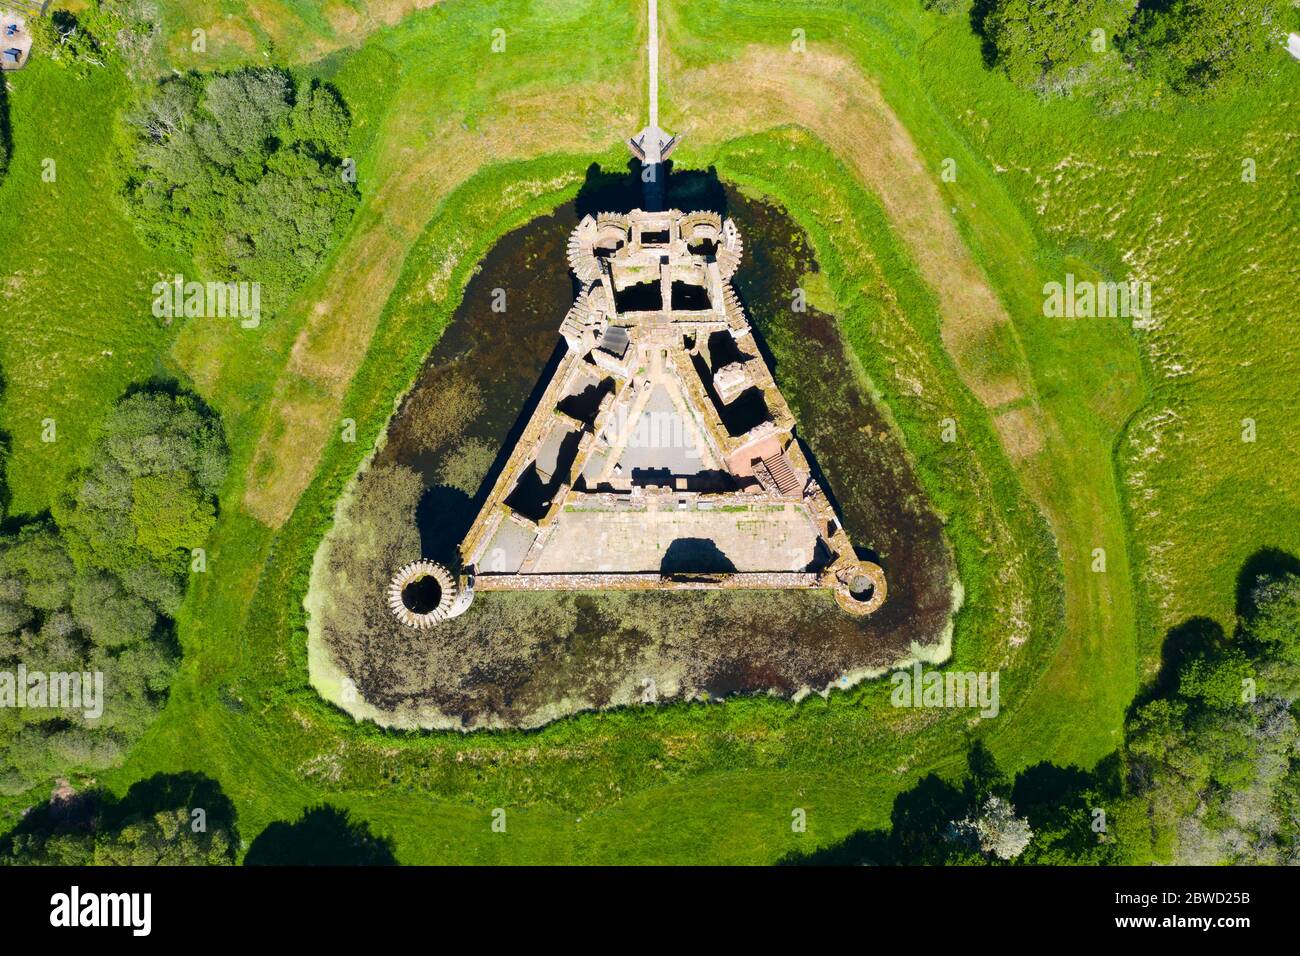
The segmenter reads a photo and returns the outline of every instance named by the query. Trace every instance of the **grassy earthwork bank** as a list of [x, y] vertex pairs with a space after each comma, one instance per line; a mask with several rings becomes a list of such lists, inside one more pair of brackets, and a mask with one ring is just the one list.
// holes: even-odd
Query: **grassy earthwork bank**
[[[764, 863], [887, 824], [893, 798], [927, 772], [958, 773], [969, 733], [987, 741], [1008, 771], [1044, 760], [1089, 765], [1115, 748], [1124, 712], [1169, 628], [1196, 614], [1229, 623], [1241, 560], [1265, 545], [1300, 551], [1294, 486], [1283, 484], [1297, 440], [1297, 342], [1282, 323], [1294, 306], [1297, 172], [1295, 77], [1229, 102], [1102, 118], [1086, 102], [1043, 102], [986, 70], [966, 18], [926, 15], [915, 0], [886, 0], [847, 12], [840, 3], [700, 2], [664, 5], [663, 120], [690, 127], [677, 163], [702, 168], [783, 206], [810, 236], [822, 271], [806, 281], [818, 307], [837, 315], [860, 374], [889, 411], [948, 530], [967, 595], [955, 631], [954, 666], [1003, 669], [1002, 713], [993, 720], [891, 709], [885, 681], [795, 704], [762, 698], [579, 715], [533, 733], [397, 734], [358, 724], [320, 700], [307, 682], [304, 597], [313, 554], [343, 493], [455, 308], [476, 263], [503, 234], [577, 194], [589, 163], [622, 167], [621, 136], [639, 125], [642, 4], [448, 3], [398, 19], [403, 5], [364, 4], [366, 23], [346, 29], [340, 5], [273, 4], [166, 4], [173, 60], [204, 68], [284, 58], [338, 86], [352, 114], [361, 206], [344, 241], [290, 308], [255, 331], [208, 319], [169, 329], [150, 316], [148, 289], [158, 275], [183, 268], [140, 244], [113, 195], [113, 117], [131, 95], [125, 79], [103, 71], [84, 81], [40, 63], [18, 76], [8, 97], [14, 152], [0, 197], [7, 212], [0, 355], [12, 514], [39, 513], [125, 385], [157, 373], [182, 377], [223, 414], [233, 460], [204, 575], [196, 575], [177, 625], [185, 656], [166, 710], [123, 767], [98, 777], [118, 793], [153, 773], [195, 770], [215, 778], [234, 802], [243, 840], [322, 801], [343, 808], [391, 841], [401, 862], [695, 861]], [[1135, 275], [1153, 282], [1157, 327], [1136, 331], [1126, 321], [1044, 319], [1041, 287], [1065, 274], [1119, 280]], [[945, 222], [1005, 319], [963, 310], [964, 273], [925, 239]], [[751, 103], [726, 77], [788, 62]], [[188, 26], [221, 21], [210, 61], [187, 51]], [[2, 804], [8, 815], [45, 797], [35, 792]], [[38, 441], [44, 417], [58, 420], [58, 442]], [[807, 833], [791, 833], [791, 808], [807, 809]], [[1255, 158], [1259, 180], [1240, 182], [1241, 158]], [[508, 29], [505, 53], [487, 52], [496, 27]], [[40, 179], [46, 154], [59, 163], [55, 185]], [[507, 833], [490, 830], [494, 807], [507, 809]], [[854, 142], [888, 142], [866, 162]], [[956, 181], [940, 181], [943, 160], [955, 159]], [[943, 420], [956, 422], [958, 441], [941, 440]], [[807, 51], [789, 48], [793, 30], [805, 31]], [[584, 17], [602, 24], [594, 47]]]

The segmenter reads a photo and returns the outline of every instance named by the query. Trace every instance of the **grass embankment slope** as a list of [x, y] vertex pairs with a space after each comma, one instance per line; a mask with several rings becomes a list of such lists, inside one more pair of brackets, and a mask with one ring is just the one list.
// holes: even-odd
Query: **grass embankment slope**
[[[1296, 348], [1278, 329], [1288, 275], [1277, 254], [1295, 235], [1285, 202], [1294, 186], [1295, 139], [1282, 132], [1295, 95], [1281, 85], [1237, 102], [1164, 116], [1097, 120], [1084, 104], [1040, 104], [984, 70], [964, 20], [923, 16], [910, 0], [896, 0], [864, 16], [767, 4], [694, 4], [666, 12], [665, 118], [690, 117], [692, 137], [678, 161], [709, 160], [757, 190], [780, 193], [826, 258], [851, 342], [883, 395], [900, 396], [902, 379], [872, 354], [890, 297], [934, 316], [929, 334], [918, 319], [911, 344], [935, 383], [934, 412], [953, 406], [968, 449], [1004, 496], [1006, 460], [1049, 517], [1063, 561], [1068, 603], [1062, 642], [1037, 690], [992, 722], [994, 748], [1010, 767], [1042, 759], [1089, 761], [1110, 749], [1143, 652], [1147, 660], [1164, 623], [1200, 608], [1221, 617], [1241, 555], [1266, 542], [1297, 549], [1296, 532], [1269, 520], [1261, 501], [1288, 500], [1263, 477], [1282, 474], [1295, 427], [1279, 414], [1295, 383], [1271, 374]], [[956, 728], [897, 734], [879, 686], [794, 706], [766, 700], [581, 717], [530, 735], [394, 737], [349, 724], [306, 689], [299, 601], [312, 551], [333, 504], [493, 237], [575, 190], [591, 154], [621, 156], [616, 137], [639, 126], [638, 4], [599, 9], [603, 42], [592, 50], [583, 5], [500, 4], [487, 11], [453, 2], [377, 34], [356, 53], [322, 62], [354, 108], [363, 205], [348, 240], [296, 305], [257, 336], [199, 323], [185, 327], [174, 356], [226, 418], [236, 459], [206, 576], [196, 582], [180, 624], [186, 659], [166, 712], [124, 769], [108, 776], [116, 790], [159, 770], [197, 769], [216, 777], [235, 801], [245, 838], [321, 799], [346, 807], [395, 842], [401, 860], [583, 859], [764, 861], [885, 822], [893, 795], [931, 766], [953, 766], [962, 742]], [[1181, 441], [1167, 432], [1158, 466], [1143, 469], [1159, 503], [1141, 496], [1133, 548], [1145, 568], [1141, 606], [1151, 608], [1140, 642], [1134, 628], [1114, 453], [1127, 418], [1140, 404], [1136, 349], [1143, 349], [1155, 396], [1137, 421], [1169, 402], [1187, 422]], [[1165, 324], [1147, 341], [1114, 324], [1042, 320], [1041, 283], [1068, 270], [1125, 278], [1130, 268], [1150, 271]], [[788, 122], [806, 126], [835, 152], [793, 142], [808, 167], [847, 182], [802, 194], [749, 160], [772, 146], [726, 139]], [[1253, 150], [1266, 186], [1240, 199], [1197, 178], [1223, 142]], [[1280, 402], [1247, 458], [1204, 440], [1221, 434], [1232, 404]], [[969, 313], [943, 262], [963, 261], [954, 228], [990, 291], [989, 315]], [[16, 444], [13, 468], [34, 488], [64, 467]], [[806, 30], [814, 58], [767, 76], [796, 27]], [[31, 409], [42, 375], [9, 371], [8, 408]], [[873, 295], [854, 296], [858, 251], [878, 263]], [[1225, 330], [1212, 289], [1237, 295], [1241, 322]], [[902, 414], [914, 452], [926, 456], [920, 404]], [[870, 163], [836, 133], [835, 118], [868, 135]], [[836, 202], [861, 212], [861, 235], [822, 215]], [[989, 513], [1007, 502], [993, 495], [948, 510]], [[508, 837], [489, 831], [491, 807], [509, 807]], [[976, 620], [987, 645], [966, 660], [988, 659], [996, 619]], [[507, 54], [485, 52], [498, 22], [508, 28]], [[342, 417], [360, 423], [355, 447], [336, 440]], [[1108, 548], [1106, 575], [1086, 571], [1092, 547]], [[792, 806], [809, 810], [808, 834], [789, 833]], [[67, 322], [52, 298], [39, 300], [32, 315]], [[944, 351], [969, 393], [943, 384]], [[937, 183], [940, 161], [957, 158], [957, 183]], [[742, 97], [746, 83], [763, 82], [764, 98]], [[731, 93], [721, 61], [744, 77]], [[476, 169], [510, 156], [530, 162]], [[936, 192], [953, 218], [943, 227]]]

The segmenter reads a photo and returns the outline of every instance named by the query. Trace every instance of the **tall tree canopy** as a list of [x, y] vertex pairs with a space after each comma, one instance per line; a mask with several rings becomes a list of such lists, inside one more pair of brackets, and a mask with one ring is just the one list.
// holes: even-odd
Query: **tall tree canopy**
[[1062, 80], [1069, 71], [1080, 68], [1108, 50], [1114, 37], [1128, 27], [1138, 0], [993, 0], [983, 22], [985, 36], [996, 52], [996, 63], [1014, 81], [1023, 86], [1040, 86]]
[[[122, 399], [111, 412], [85, 466], [56, 500], [53, 519], [31, 523], [0, 537], [0, 693], [14, 696], [0, 710], [0, 792], [17, 793], [58, 774], [101, 769], [114, 765], [154, 717], [164, 699], [175, 665], [170, 621], [184, 595], [193, 549], [201, 546], [214, 519], [216, 493], [225, 475], [227, 452], [219, 421], [190, 396], [145, 390]], [[102, 675], [97, 699], [72, 708], [56, 707], [47, 682], [51, 674]], [[42, 675], [45, 697], [23, 691], [25, 706], [18, 703], [19, 664], [25, 675]]]
[[1173, 0], [1169, 4], [1141, 11], [1135, 26], [1135, 48], [1150, 73], [1168, 82], [1177, 92], [1199, 99], [1269, 75], [1281, 61], [1278, 47], [1284, 36], [1283, 22], [1286, 0]]
[[1087, 80], [1090, 73], [1101, 81], [1094, 89], [1104, 97], [1114, 97], [1116, 89], [1145, 83], [1153, 94], [1162, 83], [1189, 97], [1204, 98], [1262, 78], [1276, 71], [1284, 58], [1279, 47], [1285, 33], [1288, 0], [1175, 0], [1139, 4], [1137, 0], [988, 0], [977, 7], [976, 23], [986, 39], [994, 64], [1019, 85], [1041, 91], [1066, 91]]
[[316, 268], [341, 235], [356, 206], [359, 196], [344, 167], [351, 121], [336, 92], [313, 82], [295, 86], [288, 73], [275, 69], [249, 69], [234, 73], [176, 77], [161, 84], [132, 119], [134, 165], [127, 183], [128, 199], [146, 233], [155, 241], [178, 248], [194, 258], [210, 279], [261, 282], [268, 306], [277, 308]]

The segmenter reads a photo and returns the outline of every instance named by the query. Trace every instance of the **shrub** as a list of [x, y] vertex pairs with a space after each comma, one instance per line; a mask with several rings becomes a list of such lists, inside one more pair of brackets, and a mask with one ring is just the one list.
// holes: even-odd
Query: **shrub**
[[1227, 709], [1241, 705], [1246, 680], [1254, 677], [1254, 667], [1240, 649], [1234, 649], [1217, 656], [1206, 655], [1193, 658], [1184, 665], [1179, 674], [1179, 693], [1186, 698], [1199, 701], [1210, 708]]
[[179, 549], [188, 550], [203, 543], [215, 520], [215, 511], [211, 499], [205, 496], [187, 472], [177, 471], [138, 477], [132, 482], [132, 505], [131, 516], [135, 529], [136, 543], [154, 558], [165, 559]]
[[1274, 579], [1261, 579], [1251, 591], [1252, 612], [1244, 624], [1245, 633], [1264, 653], [1300, 667], [1300, 576], [1288, 574]]

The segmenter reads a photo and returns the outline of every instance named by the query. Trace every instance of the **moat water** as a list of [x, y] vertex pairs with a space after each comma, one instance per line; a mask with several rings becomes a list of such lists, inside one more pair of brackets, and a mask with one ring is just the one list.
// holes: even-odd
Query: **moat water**
[[[930, 509], [901, 441], [857, 374], [834, 315], [816, 310], [791, 311], [792, 292], [818, 265], [804, 231], [779, 206], [750, 199], [704, 174], [673, 174], [668, 202], [677, 209], [715, 209], [735, 220], [745, 240], [745, 260], [733, 281], [797, 422], [796, 431], [860, 553], [882, 563], [890, 584], [885, 607], [867, 619], [852, 618], [823, 592], [480, 593], [466, 615], [418, 637], [396, 625], [366, 641], [370, 665], [354, 677], [367, 702], [425, 726], [534, 726], [575, 711], [642, 701], [649, 691], [658, 699], [768, 692], [786, 695], [837, 686], [904, 659], [912, 646], [939, 643], [953, 614], [954, 568], [939, 517]], [[457, 545], [470, 526], [564, 347], [557, 328], [578, 291], [564, 258], [568, 235], [585, 212], [631, 208], [637, 200], [624, 177], [594, 173], [579, 198], [511, 233], [494, 246], [467, 287], [463, 301], [396, 417], [372, 468], [406, 465], [416, 470], [428, 486], [416, 512], [425, 557], [454, 564]], [[491, 310], [496, 289], [505, 289], [506, 312]]]

